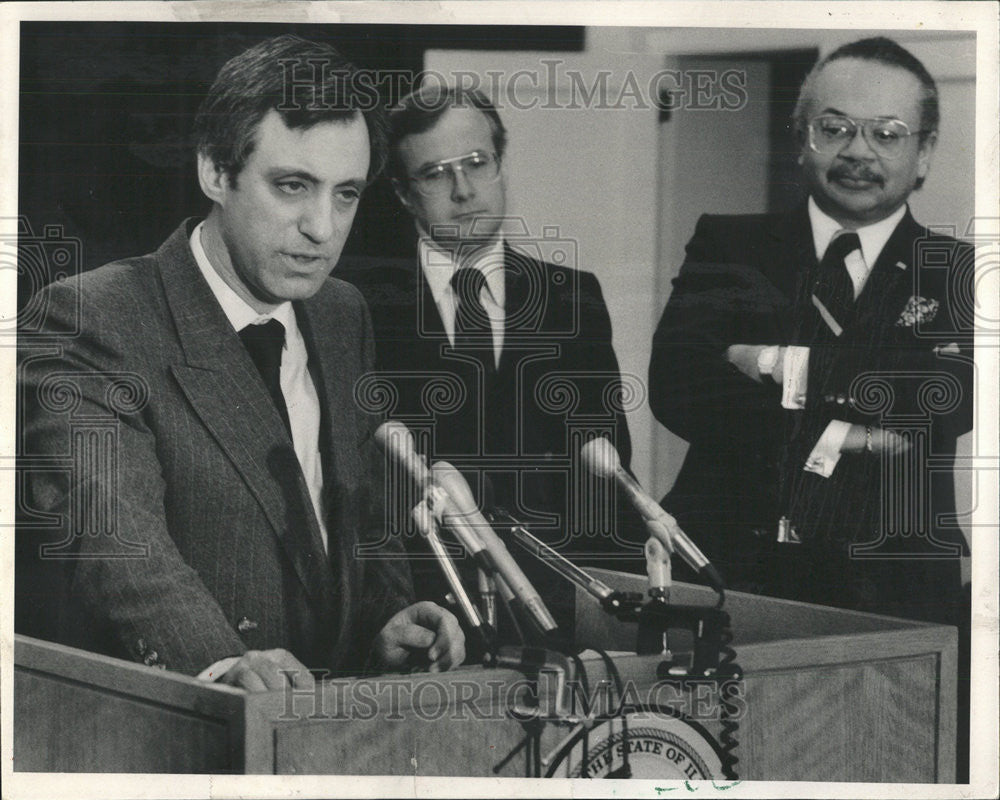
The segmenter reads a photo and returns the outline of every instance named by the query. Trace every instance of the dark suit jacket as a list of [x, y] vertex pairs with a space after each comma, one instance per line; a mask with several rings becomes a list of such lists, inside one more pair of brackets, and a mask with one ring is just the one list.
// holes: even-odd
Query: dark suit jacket
[[[501, 359], [495, 375], [485, 379], [483, 365], [461, 360], [450, 347], [443, 323], [416, 257], [406, 260], [356, 263], [336, 274], [358, 284], [372, 311], [380, 378], [391, 390], [380, 395], [385, 413], [406, 423], [415, 431], [430, 462], [445, 459], [467, 474], [475, 491], [483, 472], [489, 475], [494, 501], [532, 525], [532, 532], [570, 554], [598, 554], [605, 563], [625, 550], [623, 540], [606, 535], [614, 529], [617, 501], [611, 487], [587, 477], [575, 459], [587, 436], [601, 432], [613, 438], [627, 468], [632, 450], [624, 414], [620, 372], [613, 348], [610, 319], [595, 275], [545, 262], [507, 246], [505, 269], [506, 325]], [[444, 589], [431, 568], [428, 582], [416, 582], [430, 594]], [[425, 553], [422, 542], [410, 535], [408, 545], [417, 558]], [[492, 342], [485, 341], [483, 356], [493, 358]], [[522, 564], [529, 560], [514, 545], [510, 548]], [[539, 579], [552, 584], [553, 574], [543, 569]], [[631, 549], [629, 559], [641, 558], [641, 550]], [[586, 531], [601, 531], [604, 535], [586, 535]], [[610, 562], [624, 569], [627, 562]]]
[[[972, 427], [972, 263], [970, 247], [950, 238], [931, 234], [906, 214], [884, 247], [855, 306], [855, 317], [839, 339], [827, 333], [809, 299], [818, 266], [805, 205], [792, 214], [701, 218], [654, 338], [650, 372], [650, 405], [658, 420], [691, 443], [684, 465], [664, 505], [720, 562], [736, 586], [833, 604], [926, 617], [935, 617], [935, 598], [956, 588], [963, 540], [949, 513], [955, 512], [951, 468], [957, 436]], [[780, 388], [770, 379], [758, 384], [726, 362], [725, 349], [732, 343], [810, 346], [807, 407], [803, 412], [782, 409]], [[802, 470], [807, 457], [831, 419], [901, 430], [914, 439], [909, 455], [886, 459], [866, 453], [843, 455], [829, 479]], [[899, 324], [912, 296], [938, 301], [937, 315], [916, 325]], [[787, 515], [803, 544], [775, 546], [779, 517]], [[947, 346], [957, 354], [937, 354], [934, 348]]]
[[47, 318], [41, 334], [21, 337], [21, 397], [24, 419], [26, 502], [18, 532], [18, 628], [65, 642], [194, 674], [220, 658], [253, 649], [286, 647], [309, 667], [356, 671], [365, 663], [372, 638], [390, 616], [410, 602], [409, 577], [402, 560], [359, 559], [356, 545], [383, 539], [379, 463], [371, 435], [375, 418], [355, 406], [354, 381], [373, 366], [373, 340], [365, 304], [352, 286], [330, 279], [312, 299], [294, 304], [322, 407], [322, 442], [330, 556], [324, 552], [317, 522], [291, 442], [253, 364], [196, 265], [188, 241], [193, 222], [182, 225], [155, 254], [114, 263], [46, 289], [38, 301]]

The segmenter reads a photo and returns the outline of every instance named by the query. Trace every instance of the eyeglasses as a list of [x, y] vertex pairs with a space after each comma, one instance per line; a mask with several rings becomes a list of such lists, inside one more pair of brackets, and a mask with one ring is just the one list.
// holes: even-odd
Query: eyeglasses
[[865, 119], [856, 119], [839, 115], [820, 115], [809, 121], [809, 144], [811, 149], [819, 154], [828, 155], [838, 152], [852, 142], [860, 129], [870, 148], [880, 157], [891, 160], [899, 157], [903, 152], [907, 138], [924, 131], [910, 131], [909, 127], [901, 120], [889, 118]]
[[456, 172], [461, 172], [475, 188], [493, 183], [498, 179], [500, 171], [500, 157], [495, 154], [477, 151], [465, 155], [441, 160], [424, 168], [407, 179], [414, 184], [418, 191], [426, 196], [438, 196], [452, 192], [455, 186]]

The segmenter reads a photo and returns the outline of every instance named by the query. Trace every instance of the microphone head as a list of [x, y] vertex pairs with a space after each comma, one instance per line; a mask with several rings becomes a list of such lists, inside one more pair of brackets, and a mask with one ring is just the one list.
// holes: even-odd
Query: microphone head
[[446, 461], [437, 461], [431, 466], [432, 479], [447, 492], [457, 510], [461, 513], [466, 514], [476, 511], [478, 507], [467, 481], [455, 467]]
[[374, 434], [375, 440], [383, 450], [395, 456], [404, 456], [411, 452], [415, 451], [415, 441], [412, 434], [406, 425], [397, 421], [389, 420], [379, 425]]
[[377, 428], [374, 434], [374, 439], [383, 450], [392, 458], [419, 484], [425, 484], [429, 478], [428, 471], [424, 459], [417, 451], [414, 437], [406, 425], [400, 422], [391, 420], [383, 423]]
[[611, 479], [620, 468], [620, 458], [615, 448], [607, 438], [599, 437], [592, 440], [582, 447], [580, 453], [581, 462], [594, 475], [602, 478]]

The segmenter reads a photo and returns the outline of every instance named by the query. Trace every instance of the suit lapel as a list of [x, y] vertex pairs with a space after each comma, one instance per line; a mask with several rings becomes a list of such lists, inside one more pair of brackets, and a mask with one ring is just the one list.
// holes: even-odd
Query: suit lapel
[[164, 292], [174, 320], [185, 363], [172, 365], [171, 370], [195, 412], [233, 464], [264, 513], [281, 542], [309, 596], [321, 602], [330, 590], [331, 580], [322, 549], [318, 528], [294, 449], [254, 365], [204, 279], [192, 255], [188, 241], [191, 226], [186, 222], [159, 251]]
[[[504, 277], [505, 293], [504, 306], [505, 310], [504, 341], [498, 372], [508, 371], [513, 364], [524, 361], [524, 338], [529, 337], [532, 350], [537, 350], [538, 344], [535, 334], [551, 328], [547, 314], [553, 307], [550, 295], [552, 287], [546, 284], [546, 271], [538, 261], [524, 253], [516, 250], [505, 244], [505, 264]], [[575, 303], [570, 309], [576, 309]]]
[[328, 515], [331, 508], [330, 488], [335, 482], [334, 452], [332, 426], [337, 415], [333, 409], [327, 377], [332, 371], [329, 366], [324, 365], [316, 347], [317, 335], [313, 330], [313, 322], [308, 312], [301, 302], [294, 303], [297, 323], [307, 347], [309, 372], [316, 390], [320, 407], [320, 421], [319, 446], [323, 478], [324, 507]]
[[421, 337], [429, 337], [447, 342], [446, 332], [442, 318], [428, 283], [418, 262], [413, 278], [414, 290], [409, 295], [415, 299], [416, 303], [413, 309], [414, 319], [414, 324], [411, 329], [418, 331]]
[[401, 307], [402, 318], [391, 321], [392, 328], [397, 331], [397, 341], [392, 345], [411, 354], [411, 358], [403, 360], [402, 366], [409, 368], [417, 364], [424, 365], [435, 364], [454, 365], [454, 361], [443, 359], [442, 348], [450, 345], [441, 315], [428, 282], [421, 267], [418, 254], [411, 261], [413, 271], [406, 275], [407, 284], [404, 293], [405, 302]]
[[[340, 330], [333, 315], [318, 308], [314, 300], [295, 303], [297, 320], [309, 353], [310, 373], [315, 383], [321, 406], [320, 449], [323, 473], [323, 503], [326, 513], [328, 557], [334, 582], [333, 590], [341, 599], [341, 612], [350, 609], [346, 596], [357, 583], [351, 576], [357, 565], [352, 557], [358, 539], [350, 521], [358, 517], [352, 504], [354, 495], [353, 485], [362, 469], [358, 462], [358, 443], [355, 433], [364, 430], [363, 423], [355, 418], [358, 412], [353, 400], [353, 385], [344, 376], [349, 374], [346, 347], [358, 345], [357, 339]], [[351, 622], [341, 615], [340, 628], [344, 629]]]
[[905, 305], [907, 299], [913, 292], [915, 270], [913, 244], [923, 233], [923, 229], [913, 218], [908, 210], [891, 235], [872, 268], [863, 290], [857, 300], [855, 319], [861, 324], [880, 325], [894, 323]]
[[356, 361], [356, 349], [359, 345], [356, 335], [344, 331], [338, 319], [318, 307], [317, 298], [296, 304], [297, 318], [309, 349], [311, 369], [323, 409], [324, 447], [327, 451], [323, 456], [325, 494], [331, 511], [339, 509], [359, 473], [358, 451], [361, 437], [366, 429], [366, 422], [358, 418], [360, 413], [354, 401], [352, 382], [344, 377], [355, 373], [351, 365]]
[[767, 266], [771, 273], [769, 277], [778, 290], [789, 299], [793, 313], [783, 316], [779, 322], [784, 328], [785, 341], [795, 344], [802, 344], [810, 335], [806, 328], [809, 307], [808, 297], [818, 266], [807, 207], [802, 203], [792, 213], [776, 217], [766, 233], [773, 243], [771, 250], [775, 260]]

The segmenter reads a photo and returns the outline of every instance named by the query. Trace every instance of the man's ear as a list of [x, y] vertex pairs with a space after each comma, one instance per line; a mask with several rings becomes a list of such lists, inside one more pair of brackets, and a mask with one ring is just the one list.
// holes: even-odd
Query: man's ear
[[792, 135], [798, 150], [797, 162], [800, 166], [804, 164], [806, 151], [809, 149], [809, 135], [807, 131], [801, 127], [798, 123], [794, 123]]
[[197, 152], [197, 169], [200, 186], [204, 194], [215, 203], [222, 203], [230, 186], [228, 173], [217, 166], [213, 159], [203, 152]]
[[937, 140], [937, 132], [931, 132], [920, 142], [918, 155], [917, 174], [920, 179], [925, 179], [928, 172], [931, 159]]

